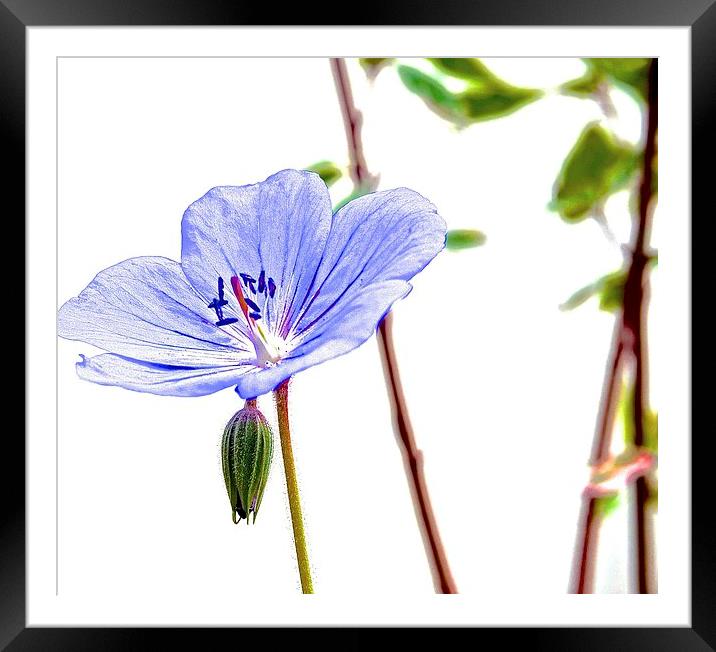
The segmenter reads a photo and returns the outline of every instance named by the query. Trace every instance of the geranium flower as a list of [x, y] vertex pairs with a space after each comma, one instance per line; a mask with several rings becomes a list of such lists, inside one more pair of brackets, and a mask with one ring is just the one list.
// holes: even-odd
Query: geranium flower
[[61, 337], [86, 342], [108, 352], [77, 362], [79, 377], [96, 383], [163, 395], [200, 396], [234, 385], [240, 397], [251, 398], [271, 391], [287, 378], [307, 368], [351, 351], [369, 338], [393, 303], [411, 292], [409, 280], [445, 247], [446, 225], [431, 203], [414, 191], [402, 188], [369, 194], [350, 202], [333, 215], [327, 187], [316, 173], [286, 169], [255, 185], [215, 187], [188, 207], [183, 216], [181, 263], [162, 257], [134, 257], [100, 272], [77, 298], [70, 299], [59, 311], [58, 332]]

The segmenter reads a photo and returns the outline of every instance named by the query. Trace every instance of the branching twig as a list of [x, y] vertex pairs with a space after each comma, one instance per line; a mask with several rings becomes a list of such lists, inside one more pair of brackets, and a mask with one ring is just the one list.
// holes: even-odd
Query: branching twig
[[350, 161], [350, 174], [355, 188], [367, 193], [374, 191], [377, 186], [378, 178], [370, 173], [364, 157], [361, 134], [362, 120], [362, 114], [356, 109], [353, 99], [351, 87], [344, 59], [340, 58], [331, 58], [330, 63], [339, 100], [348, 145]]
[[[648, 295], [647, 265], [650, 253], [648, 245], [652, 207], [653, 160], [656, 150], [656, 139], [658, 116], [658, 60], [650, 61], [643, 168], [639, 189], [638, 213], [635, 217], [624, 291], [622, 313], [615, 324], [610, 362], [607, 368], [591, 459], [591, 465], [598, 465], [608, 458], [614, 414], [619, 397], [623, 363], [627, 357], [634, 376], [634, 407], [633, 411], [634, 447], [645, 445], [645, 418], [648, 406], [646, 330], [645, 324]], [[585, 494], [583, 498], [580, 529], [574, 555], [571, 592], [580, 593], [590, 592], [594, 567], [598, 522], [596, 499]], [[648, 487], [644, 475], [635, 480], [635, 540], [636, 573], [635, 592], [647, 593], [652, 591], [649, 582], [652, 575], [648, 567], [651, 557], [647, 532], [647, 511]]]
[[[423, 471], [422, 452], [417, 448], [401, 386], [391, 333], [392, 317], [390, 312], [379, 326], [379, 346], [393, 409], [396, 429], [396, 437], [401, 446], [406, 472], [410, 485], [416, 513], [430, 564], [436, 592], [449, 594], [458, 593], [450, 571], [432, 510]], [[330, 61], [345, 127], [350, 159], [350, 174], [356, 191], [371, 192], [377, 187], [377, 177], [370, 173], [364, 158], [361, 135], [362, 116], [354, 104], [349, 80], [344, 59], [333, 57]]]

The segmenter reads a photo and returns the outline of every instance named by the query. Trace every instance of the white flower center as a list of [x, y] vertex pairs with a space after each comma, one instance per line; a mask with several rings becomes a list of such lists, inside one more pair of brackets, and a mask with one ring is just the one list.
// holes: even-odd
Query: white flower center
[[258, 367], [272, 367], [278, 364], [282, 358], [288, 353], [287, 343], [283, 339], [264, 329], [260, 324], [253, 320], [249, 320], [249, 324], [252, 334], [252, 339], [255, 349], [257, 358], [256, 363]]

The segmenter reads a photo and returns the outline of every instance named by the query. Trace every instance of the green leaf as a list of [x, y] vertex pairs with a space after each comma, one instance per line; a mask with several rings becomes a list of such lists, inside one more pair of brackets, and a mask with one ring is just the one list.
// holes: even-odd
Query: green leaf
[[306, 168], [306, 170], [318, 173], [321, 178], [328, 187], [332, 185], [342, 177], [343, 173], [341, 169], [337, 165], [332, 162], [324, 160], [316, 163]]
[[658, 454], [658, 414], [654, 409], [648, 408], [644, 417], [644, 447], [654, 454]]
[[597, 293], [596, 283], [593, 283], [581, 288], [572, 294], [564, 303], [559, 306], [561, 311], [567, 311], [575, 309], [584, 303]]
[[348, 196], [338, 202], [333, 208], [334, 213], [347, 204], [355, 199], [367, 194], [365, 190], [359, 188], [353, 190]]
[[515, 87], [503, 81], [488, 70], [479, 59], [430, 59], [438, 70], [468, 82], [468, 87], [460, 92], [451, 92], [437, 79], [414, 68], [403, 66], [398, 66], [398, 73], [405, 86], [423, 99], [431, 110], [460, 127], [473, 123], [499, 118], [510, 114], [541, 96], [543, 91]]
[[619, 507], [620, 501], [619, 494], [616, 493], [612, 495], [602, 496], [595, 499], [595, 503], [596, 515], [600, 518], [605, 518], [614, 512]]
[[622, 308], [623, 302], [624, 290], [627, 275], [626, 271], [621, 270], [602, 277], [599, 281], [599, 308], [604, 311], [609, 312], [614, 312]]
[[[624, 382], [619, 401], [619, 411], [623, 425], [625, 446], [628, 447], [634, 446], [635, 431], [634, 418], [634, 407], [635, 395], [633, 383], [630, 387]], [[658, 455], [658, 412], [647, 406], [643, 419], [644, 438], [643, 447], [655, 455]]]
[[622, 421], [625, 446], [629, 448], [634, 446], [634, 389], [623, 381], [618, 406], [618, 410]]
[[553, 198], [549, 205], [550, 209], [559, 212], [562, 218], [570, 222], [577, 222], [587, 217], [597, 204], [610, 195], [628, 184], [638, 166], [638, 157], [635, 148], [628, 144], [618, 141], [613, 134], [597, 123], [590, 123], [583, 131], [564, 162], [553, 190]]
[[457, 95], [463, 115], [470, 122], [478, 122], [502, 117], [511, 113], [542, 96], [542, 91], [513, 86], [498, 77], [492, 72], [478, 58], [429, 58], [438, 70], [451, 76], [468, 82], [468, 88]]
[[617, 77], [626, 77], [646, 72], [646, 70], [651, 59], [646, 58], [622, 57], [620, 58], [587, 58], [585, 61], [603, 70], [610, 75]]
[[369, 79], [374, 79], [383, 68], [388, 66], [396, 59], [392, 58], [360, 58], [359, 62]]
[[607, 76], [614, 82], [621, 86], [634, 97], [638, 100], [645, 102], [647, 98], [648, 88], [648, 75], [650, 58], [586, 58], [585, 63], [593, 69]]
[[447, 231], [446, 248], [452, 251], [458, 251], [466, 249], [473, 248], [483, 245], [486, 240], [485, 234], [477, 230], [459, 229]]
[[560, 87], [560, 91], [566, 95], [571, 95], [583, 98], [590, 98], [594, 96], [600, 85], [604, 82], [611, 82], [621, 87], [640, 102], [645, 102], [648, 89], [648, 66], [650, 59], [644, 58], [584, 58], [584, 62], [587, 66], [587, 70], [582, 77], [567, 82]]
[[565, 95], [569, 95], [584, 98], [589, 98], [595, 95], [598, 90], [600, 85], [604, 82], [604, 74], [593, 66], [588, 66], [587, 70], [583, 76], [567, 82], [560, 87], [560, 92]]
[[461, 107], [457, 96], [444, 87], [439, 81], [417, 69], [400, 64], [397, 69], [400, 78], [406, 88], [421, 98], [431, 110], [446, 119], [459, 124], [464, 123], [464, 118], [461, 112]]
[[647, 492], [647, 504], [650, 509], [657, 511], [658, 509], [658, 483], [654, 475], [646, 477]]
[[522, 89], [513, 87], [493, 88], [475, 88], [467, 89], [458, 96], [461, 104], [462, 111], [470, 122], [479, 122], [503, 117], [514, 112], [537, 99], [542, 95], [541, 91], [530, 89]]
[[497, 77], [477, 58], [430, 58], [429, 61], [439, 70], [444, 73], [453, 77], [467, 81], [476, 86], [487, 86], [494, 87], [505, 83]]
[[571, 310], [581, 305], [594, 296], [599, 297], [599, 305], [600, 309], [608, 312], [614, 312], [622, 307], [624, 288], [626, 280], [626, 270], [619, 270], [599, 278], [597, 281], [578, 290], [565, 301], [560, 307], [561, 310], [566, 311]]

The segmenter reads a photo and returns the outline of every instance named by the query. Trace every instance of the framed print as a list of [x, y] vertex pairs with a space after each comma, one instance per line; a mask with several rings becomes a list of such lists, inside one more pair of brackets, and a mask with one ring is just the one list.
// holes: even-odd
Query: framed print
[[258, 642], [262, 627], [278, 628], [287, 645], [301, 634], [351, 647], [368, 640], [370, 627], [467, 627], [553, 648], [706, 649], [713, 645], [713, 555], [703, 471], [708, 455], [691, 435], [691, 205], [698, 206], [705, 168], [691, 167], [691, 147], [705, 154], [711, 138], [714, 9], [710, 2], [582, 5], [531, 3], [514, 25], [509, 2], [462, 8], [450, 2], [437, 17], [423, 9], [376, 8], [374, 25], [330, 26], [309, 11], [295, 25], [265, 26], [263, 10], [179, 3], [173, 8], [74, 2], [58, 6], [2, 1], [3, 140], [18, 162], [7, 173], [16, 219], [26, 216], [26, 434], [9, 439], [8, 459], [24, 458], [25, 500], [11, 490], [3, 556], [6, 601], [1, 633], [7, 649], [154, 647], [175, 634], [200, 645], [207, 629], [227, 628]]

